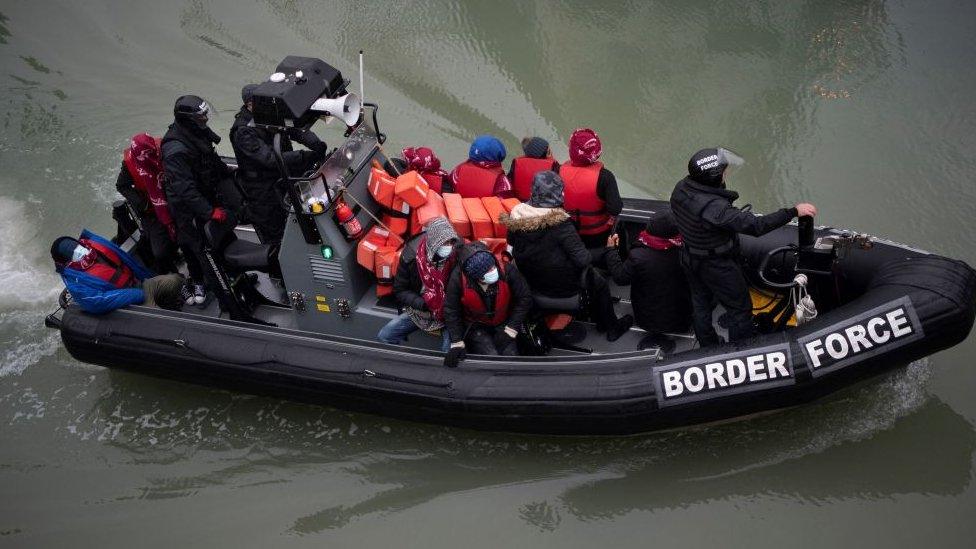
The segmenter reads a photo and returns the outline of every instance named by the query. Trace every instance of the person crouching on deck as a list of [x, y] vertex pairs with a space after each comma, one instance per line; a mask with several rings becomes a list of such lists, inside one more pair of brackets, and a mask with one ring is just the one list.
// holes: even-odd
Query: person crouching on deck
[[74, 302], [88, 313], [101, 314], [133, 304], [180, 310], [183, 300], [181, 293], [184, 283], [183, 275], [173, 273], [156, 276], [127, 253], [107, 239], [85, 230], [78, 239], [62, 236], [55, 240], [51, 248], [51, 254], [60, 275]]
[[516, 338], [519, 329], [532, 306], [533, 302], [528, 285], [514, 265], [506, 261], [496, 259], [482, 242], [474, 242], [464, 246], [458, 254], [458, 267], [454, 270], [448, 283], [444, 314], [445, 321], [451, 340], [451, 347], [445, 360], [445, 366], [454, 367], [465, 357], [468, 347], [473, 354], [517, 356]]

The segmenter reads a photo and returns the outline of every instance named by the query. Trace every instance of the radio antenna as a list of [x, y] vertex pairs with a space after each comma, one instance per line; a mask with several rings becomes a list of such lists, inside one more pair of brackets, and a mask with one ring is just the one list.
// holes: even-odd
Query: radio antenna
[[364, 85], [363, 54], [363, 50], [359, 50], [359, 66], [360, 88], [360, 98], [361, 102], [365, 102]]

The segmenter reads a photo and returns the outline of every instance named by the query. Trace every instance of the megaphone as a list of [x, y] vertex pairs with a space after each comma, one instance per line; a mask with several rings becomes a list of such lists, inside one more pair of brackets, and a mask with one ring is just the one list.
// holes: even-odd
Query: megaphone
[[321, 97], [311, 105], [310, 110], [324, 113], [340, 119], [348, 126], [352, 126], [358, 122], [362, 106], [360, 98], [356, 94], [350, 93], [343, 96], [332, 98]]

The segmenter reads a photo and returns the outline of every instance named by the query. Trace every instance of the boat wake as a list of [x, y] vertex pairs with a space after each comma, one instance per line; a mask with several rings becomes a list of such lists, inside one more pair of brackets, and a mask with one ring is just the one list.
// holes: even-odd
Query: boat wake
[[46, 247], [41, 241], [35, 224], [30, 222], [27, 204], [5, 197], [0, 197], [0, 218], [5, 220], [5, 235], [0, 241], [0, 306], [0, 345], [3, 349], [0, 365], [0, 377], [22, 373], [25, 369], [57, 351], [60, 340], [56, 333], [42, 329], [39, 312], [48, 309], [56, 301], [61, 288], [60, 280], [52, 269], [44, 269]]

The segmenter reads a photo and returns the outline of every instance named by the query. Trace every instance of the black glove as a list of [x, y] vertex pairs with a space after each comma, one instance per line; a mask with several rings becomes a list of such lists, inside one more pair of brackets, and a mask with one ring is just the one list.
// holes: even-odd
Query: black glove
[[459, 362], [465, 358], [466, 358], [466, 350], [464, 346], [452, 347], [448, 350], [444, 362], [445, 367], [453, 368], [457, 367]]
[[515, 337], [511, 336], [503, 327], [499, 327], [494, 334], [493, 341], [495, 347], [497, 351], [501, 352], [507, 348], [511, 344], [515, 341]]

